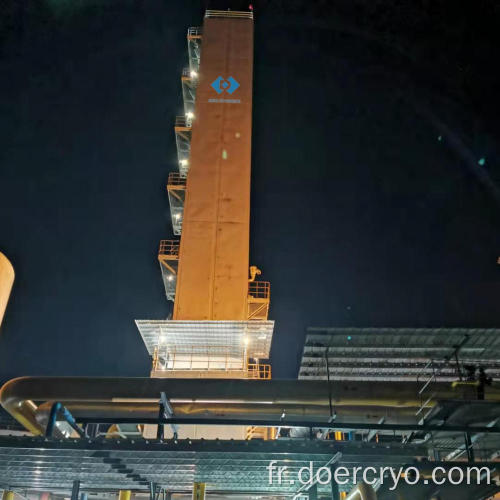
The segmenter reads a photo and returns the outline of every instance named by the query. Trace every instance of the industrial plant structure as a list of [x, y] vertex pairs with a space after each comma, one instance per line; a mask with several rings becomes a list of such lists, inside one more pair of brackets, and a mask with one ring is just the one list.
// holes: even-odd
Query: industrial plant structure
[[[270, 283], [258, 280], [261, 271], [249, 262], [253, 61], [253, 12], [206, 11], [203, 28], [190, 28], [187, 33], [189, 65], [183, 72], [181, 80], [185, 115], [176, 119], [175, 128], [179, 171], [169, 174], [167, 186], [173, 231], [181, 240], [164, 240], [160, 242], [158, 257], [167, 299], [173, 302], [173, 318], [166, 320], [137, 320], [137, 325], [152, 360], [151, 377], [224, 378], [270, 379], [271, 366], [260, 361], [269, 358], [274, 323], [268, 319], [270, 296]], [[226, 437], [245, 438], [245, 430], [241, 427], [238, 432], [229, 432]], [[192, 436], [200, 437], [199, 432], [192, 428]]]
[[[434, 466], [459, 473], [472, 464], [484, 467], [494, 479], [498, 474], [500, 446], [500, 398], [497, 330], [382, 329], [310, 329], [306, 341], [298, 380], [273, 380], [268, 362], [274, 324], [269, 318], [270, 283], [258, 280], [262, 271], [249, 259], [253, 45], [253, 11], [206, 11], [203, 27], [187, 29], [189, 64], [181, 78], [185, 114], [175, 120], [178, 167], [167, 182], [173, 232], [181, 239], [160, 241], [158, 258], [167, 299], [173, 303], [172, 318], [135, 321], [153, 364], [148, 378], [27, 377], [11, 380], [0, 389], [0, 403], [27, 431], [15, 436], [0, 435], [0, 486], [7, 500], [20, 493], [32, 500], [42, 495], [79, 500], [80, 493], [100, 499], [110, 492], [120, 492], [120, 500], [129, 500], [132, 494], [152, 500], [176, 498], [283, 498], [376, 499], [428, 498], [480, 500], [495, 494], [500, 488], [480, 475], [476, 484], [466, 487], [447, 484], [437, 488], [426, 480]], [[409, 496], [404, 490], [392, 491], [379, 482], [370, 486], [352, 479], [342, 483], [316, 475], [304, 485], [295, 481], [300, 470], [308, 466], [332, 473], [341, 466], [350, 471], [366, 467], [412, 467], [423, 474]], [[280, 482], [269, 471], [270, 462], [288, 471]]]

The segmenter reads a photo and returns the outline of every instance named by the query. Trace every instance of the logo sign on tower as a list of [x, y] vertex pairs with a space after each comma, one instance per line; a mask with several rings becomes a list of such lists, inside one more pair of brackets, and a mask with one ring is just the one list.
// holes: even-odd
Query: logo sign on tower
[[[225, 79], [221, 75], [212, 82], [211, 86], [217, 94], [221, 95], [224, 93], [231, 95], [241, 86], [236, 79], [231, 76]], [[212, 98], [208, 102], [214, 102], [219, 103], [223, 102], [234, 103], [238, 103], [241, 101], [238, 99]]]

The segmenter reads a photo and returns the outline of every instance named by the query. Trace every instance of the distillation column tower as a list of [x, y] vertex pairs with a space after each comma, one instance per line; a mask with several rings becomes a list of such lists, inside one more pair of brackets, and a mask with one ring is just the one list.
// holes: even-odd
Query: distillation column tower
[[181, 79], [184, 103], [184, 116], [177, 117], [175, 127], [179, 170], [169, 175], [167, 186], [174, 234], [181, 235], [181, 240], [161, 240], [158, 256], [167, 298], [174, 302], [172, 320], [136, 320], [138, 328], [153, 360], [151, 377], [218, 378], [252, 378], [267, 379], [271, 377], [270, 365], [261, 362], [269, 357], [274, 323], [268, 319], [270, 284], [256, 279], [262, 272], [255, 266], [250, 266], [249, 254], [251, 162], [253, 47], [253, 12], [206, 11], [203, 28], [188, 28], [189, 67], [184, 70]]

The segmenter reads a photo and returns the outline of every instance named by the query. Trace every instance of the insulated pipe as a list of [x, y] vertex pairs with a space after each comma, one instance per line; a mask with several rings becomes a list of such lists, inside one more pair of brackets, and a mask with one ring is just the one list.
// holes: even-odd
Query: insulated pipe
[[0, 325], [1, 325], [14, 280], [15, 275], [13, 266], [4, 254], [0, 252]]
[[[211, 416], [237, 415], [241, 417], [248, 415], [275, 415], [285, 410], [287, 417], [329, 416], [329, 389], [327, 381], [281, 380], [261, 381], [238, 379], [105, 378], [62, 377], [22, 377], [7, 382], [0, 390], [0, 404], [33, 434], [44, 434], [44, 425], [37, 420], [38, 405], [33, 402], [59, 401], [71, 411], [75, 417], [102, 417], [106, 415], [117, 417], [157, 416], [160, 393], [164, 391], [176, 415], [198, 415]], [[332, 402], [338, 413], [345, 407], [352, 414], [365, 415], [367, 406], [371, 411], [385, 407], [408, 414], [408, 410], [420, 407], [418, 395], [420, 384], [404, 382], [381, 382], [337, 381], [332, 383], [331, 392]], [[436, 384], [435, 399], [463, 399], [467, 394], [467, 388], [462, 386], [453, 389], [449, 383]], [[492, 401], [500, 401], [500, 390], [497, 384], [487, 388], [486, 399]]]
[[353, 488], [347, 496], [345, 500], [377, 500], [377, 496], [375, 491], [372, 486], [362, 482], [360, 482]]

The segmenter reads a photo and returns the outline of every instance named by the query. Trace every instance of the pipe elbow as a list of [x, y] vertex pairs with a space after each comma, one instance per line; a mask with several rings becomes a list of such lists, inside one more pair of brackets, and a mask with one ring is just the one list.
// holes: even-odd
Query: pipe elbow
[[32, 400], [22, 397], [22, 388], [27, 386], [26, 382], [30, 380], [30, 377], [19, 377], [6, 382], [0, 389], [0, 404], [6, 411], [29, 431], [35, 435], [40, 435], [44, 433], [42, 426], [37, 422], [36, 417], [37, 406]]

